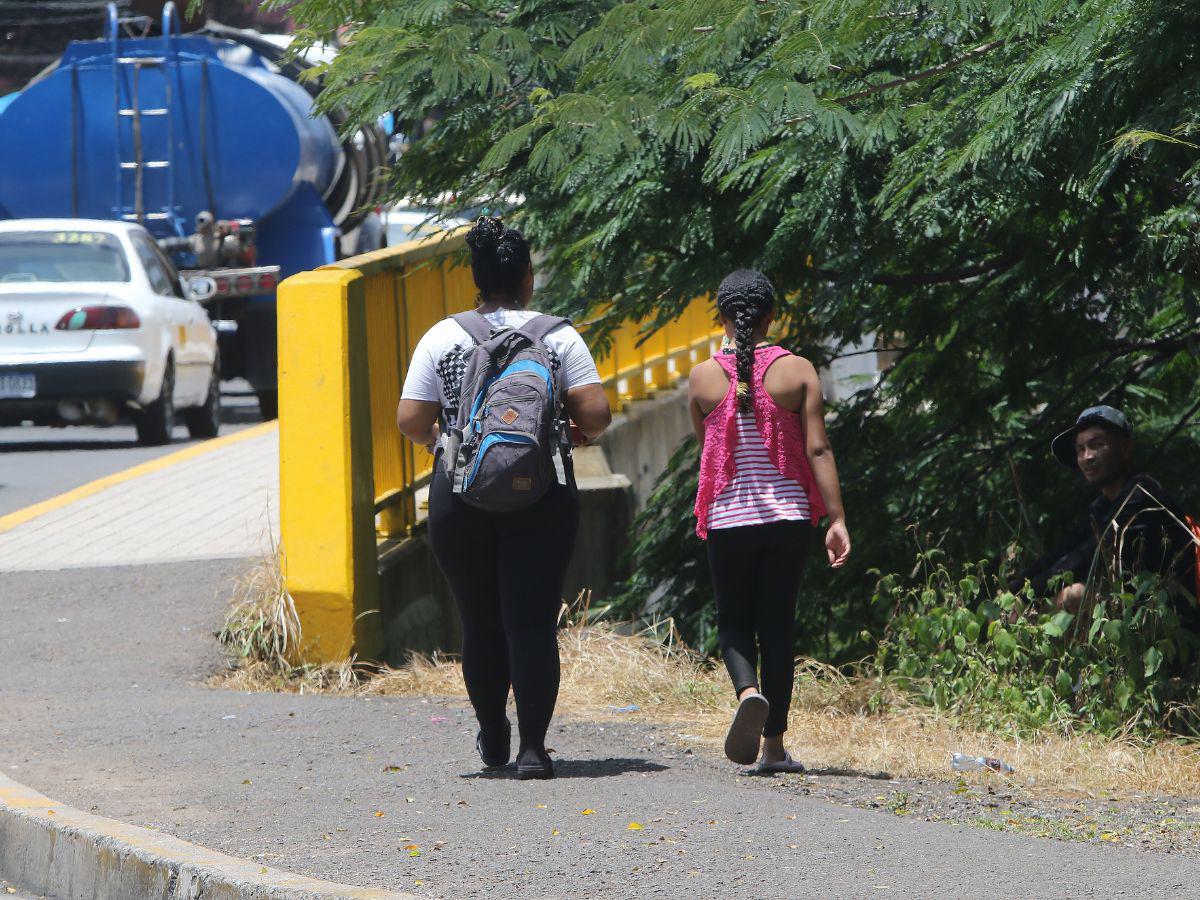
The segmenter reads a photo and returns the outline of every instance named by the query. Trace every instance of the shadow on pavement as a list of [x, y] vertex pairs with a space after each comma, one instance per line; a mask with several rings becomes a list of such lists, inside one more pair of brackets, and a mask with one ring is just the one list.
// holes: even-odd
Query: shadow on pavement
[[612, 758], [610, 759], [576, 760], [556, 760], [555, 765], [556, 776], [560, 778], [584, 778], [616, 776], [628, 773], [654, 773], [668, 770], [668, 766], [638, 758]]
[[256, 424], [264, 421], [261, 415], [257, 401], [252, 399], [248, 402], [244, 402], [236, 405], [224, 403], [221, 409], [221, 422], [226, 425], [239, 424]]
[[[853, 769], [832, 767], [834, 768], [807, 769], [802, 773], [789, 773], [811, 776], [832, 776], [872, 780], [890, 780], [894, 777], [890, 773], [882, 771], [868, 772]], [[739, 772], [740, 775], [751, 777], [773, 777], [787, 773], [768, 771], [761, 771], [756, 768], [749, 768]]]
[[866, 772], [847, 768], [830, 767], [818, 769], [808, 769], [806, 774], [812, 776], [833, 776], [874, 780], [891, 780], [894, 776], [890, 773], [883, 771]]
[[[74, 440], [52, 441], [43, 440], [29, 441], [8, 441], [0, 442], [0, 453], [35, 452], [53, 452], [90, 450], [94, 451], [136, 449], [141, 446], [135, 438], [129, 439], [95, 440]], [[181, 436], [172, 439], [172, 445], [189, 443], [189, 438]]]
[[[59, 440], [45, 437], [45, 427], [38, 430], [42, 433], [34, 440], [0, 440], [0, 453], [128, 450], [133, 449], [146, 449], [137, 440], [133, 428], [128, 422], [123, 421], [113, 426], [93, 425], [71, 426], [75, 429], [87, 429], [88, 437], [84, 438], [75, 437], [79, 432], [50, 428], [52, 436], [55, 432], [62, 433], [65, 439]], [[256, 424], [263, 421], [254, 394], [249, 394], [250, 400], [231, 403], [224, 402], [221, 409], [221, 425], [247, 425]], [[196, 443], [187, 434], [180, 421], [170, 446]], [[230, 397], [241, 398], [246, 394], [234, 392], [222, 396], [227, 402]], [[101, 437], [110, 428], [117, 432], [117, 436]]]
[[[593, 778], [617, 776], [630, 773], [654, 773], [668, 770], [669, 766], [638, 758], [612, 758], [604, 759], [568, 760], [556, 759], [554, 765], [556, 778]], [[516, 770], [514, 766], [509, 766], [502, 769], [464, 773], [460, 777], [466, 779], [516, 779]]]

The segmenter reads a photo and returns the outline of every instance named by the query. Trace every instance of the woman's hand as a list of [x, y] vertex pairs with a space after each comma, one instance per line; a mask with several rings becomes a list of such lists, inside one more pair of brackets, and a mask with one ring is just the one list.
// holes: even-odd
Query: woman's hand
[[839, 519], [830, 524], [826, 534], [825, 544], [830, 565], [834, 568], [841, 568], [845, 563], [849, 555], [851, 548], [850, 538], [844, 522]]
[[435, 455], [437, 450], [441, 435], [439, 423], [435, 423], [432, 427], [431, 431], [432, 439], [425, 446], [426, 451], [431, 455]]

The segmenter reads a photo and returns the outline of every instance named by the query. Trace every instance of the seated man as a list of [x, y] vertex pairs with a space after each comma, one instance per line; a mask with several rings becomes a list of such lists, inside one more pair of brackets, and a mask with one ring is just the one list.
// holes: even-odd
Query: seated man
[[1087, 482], [1101, 493], [1090, 505], [1088, 515], [1077, 524], [1059, 546], [1037, 560], [1008, 583], [1014, 593], [1028, 580], [1037, 596], [1046, 597], [1048, 582], [1055, 576], [1069, 571], [1074, 580], [1055, 594], [1054, 605], [1075, 614], [1085, 598], [1085, 582], [1089, 579], [1098, 546], [1103, 551], [1096, 565], [1104, 567], [1114, 562], [1119, 551], [1122, 571], [1154, 571], [1173, 578], [1194, 598], [1196, 591], [1196, 555], [1185, 517], [1176, 502], [1153, 477], [1132, 471], [1132, 432], [1126, 416], [1108, 405], [1084, 409], [1073, 426], [1057, 436], [1050, 445], [1053, 455], [1066, 468], [1078, 468]]

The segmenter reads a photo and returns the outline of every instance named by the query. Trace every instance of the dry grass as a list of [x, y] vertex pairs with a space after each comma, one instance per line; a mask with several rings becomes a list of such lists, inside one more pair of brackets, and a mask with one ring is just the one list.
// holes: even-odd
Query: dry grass
[[[894, 777], [953, 779], [948, 757], [955, 751], [999, 757], [1015, 767], [1014, 788], [1045, 793], [1124, 797], [1140, 794], [1194, 796], [1200, 771], [1200, 743], [1177, 741], [1147, 742], [1082, 735], [1045, 734], [1029, 740], [963, 727], [951, 719], [910, 704], [885, 683], [847, 676], [817, 661], [805, 660], [799, 665], [788, 734], [789, 748], [811, 768], [888, 772]], [[733, 693], [725, 673], [678, 642], [670, 624], [634, 633], [615, 625], [575, 623], [560, 630], [562, 680], [558, 713], [583, 718], [614, 717], [664, 727], [686, 741], [719, 750], [733, 706]], [[242, 654], [241, 664], [213, 680], [217, 686], [239, 690], [448, 697], [465, 698], [460, 665], [454, 658], [415, 657], [404, 668], [380, 668], [351, 662], [321, 667], [295, 667], [288, 662], [288, 651], [298, 636], [291, 629], [290, 599], [268, 579], [257, 575], [260, 593], [243, 590], [221, 636]], [[883, 697], [883, 712], [870, 712], [871, 700]], [[266, 638], [272, 623], [288, 637]]]

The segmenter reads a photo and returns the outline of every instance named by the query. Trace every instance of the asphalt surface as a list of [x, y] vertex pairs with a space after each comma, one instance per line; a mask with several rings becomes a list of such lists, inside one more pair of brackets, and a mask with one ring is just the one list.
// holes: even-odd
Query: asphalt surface
[[28, 893], [0, 877], [0, 896], [7, 900], [44, 900], [39, 896]]
[[1195, 892], [1197, 866], [1183, 857], [1121, 848], [1067, 843], [919, 821], [798, 796], [771, 779], [741, 777], [724, 762], [689, 753], [666, 735], [620, 722], [557, 722], [551, 734], [561, 777], [550, 782], [519, 782], [508, 773], [481, 778], [470, 715], [459, 701], [231, 693], [200, 684], [223, 660], [212, 635], [230, 585], [245, 563], [208, 560], [183, 565], [0, 574], [0, 767], [11, 777], [63, 802], [288, 870], [344, 882], [405, 890], [432, 897], [733, 897], [737, 898], [1012, 895], [1046, 897], [1176, 897]]
[[[0, 428], [0, 516], [42, 501], [94, 480], [175, 451], [195, 442], [182, 424], [176, 427], [172, 444], [159, 447], [138, 446], [135, 427], [122, 424], [110, 427], [74, 426], [61, 428], [28, 426]], [[261, 421], [256, 400], [245, 382], [228, 382], [223, 389], [223, 422], [221, 434], [230, 433]]]

